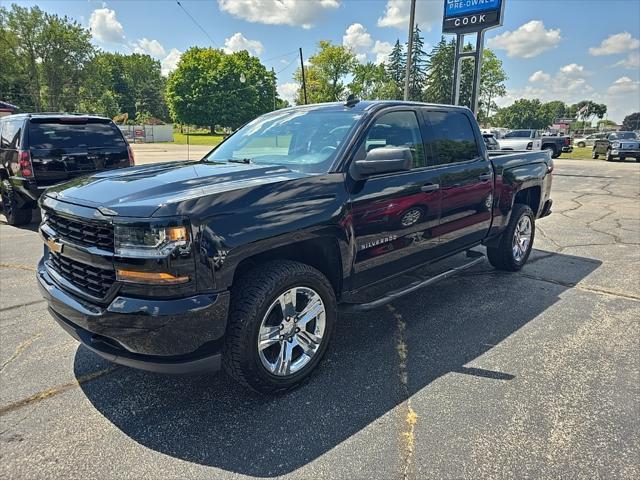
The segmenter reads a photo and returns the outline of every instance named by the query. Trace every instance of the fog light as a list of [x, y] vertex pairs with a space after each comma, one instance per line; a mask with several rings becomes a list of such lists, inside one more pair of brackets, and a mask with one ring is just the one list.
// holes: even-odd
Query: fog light
[[159, 272], [145, 272], [129, 270], [116, 269], [116, 277], [118, 281], [130, 283], [149, 284], [177, 284], [189, 282], [189, 276], [176, 276], [169, 273]]

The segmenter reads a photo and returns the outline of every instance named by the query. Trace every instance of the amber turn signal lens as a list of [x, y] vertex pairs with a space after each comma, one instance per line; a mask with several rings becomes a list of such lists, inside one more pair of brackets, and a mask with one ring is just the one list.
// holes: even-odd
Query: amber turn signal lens
[[165, 230], [168, 240], [173, 242], [178, 241], [184, 241], [188, 240], [188, 233], [186, 227], [182, 226], [183, 227], [169, 227]]
[[189, 276], [175, 276], [169, 273], [157, 272], [145, 272], [128, 270], [116, 269], [116, 277], [118, 281], [133, 283], [148, 284], [177, 284], [189, 282]]

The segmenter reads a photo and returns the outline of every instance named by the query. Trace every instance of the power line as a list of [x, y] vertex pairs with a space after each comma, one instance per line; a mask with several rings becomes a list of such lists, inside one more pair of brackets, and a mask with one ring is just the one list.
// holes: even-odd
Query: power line
[[183, 6], [180, 2], [180, 1], [176, 0], [177, 5], [180, 7], [193, 22], [209, 39], [213, 45], [217, 45], [215, 41], [213, 39], [206, 31], [195, 19]]

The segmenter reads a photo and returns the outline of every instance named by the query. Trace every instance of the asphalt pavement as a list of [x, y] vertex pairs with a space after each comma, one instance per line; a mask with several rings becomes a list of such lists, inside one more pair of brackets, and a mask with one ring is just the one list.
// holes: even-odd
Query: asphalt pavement
[[185, 377], [160, 376], [111, 365], [77, 344], [52, 321], [36, 288], [35, 267], [42, 250], [35, 223], [24, 229], [0, 225], [0, 478], [193, 479], [280, 478], [315, 479], [639, 478], [640, 468], [640, 164], [559, 159], [554, 177], [554, 214], [538, 222], [534, 252], [527, 266], [517, 274], [495, 273], [487, 263], [369, 313], [342, 315], [326, 358], [310, 382], [295, 391], [276, 397], [262, 397], [240, 388], [223, 374]]

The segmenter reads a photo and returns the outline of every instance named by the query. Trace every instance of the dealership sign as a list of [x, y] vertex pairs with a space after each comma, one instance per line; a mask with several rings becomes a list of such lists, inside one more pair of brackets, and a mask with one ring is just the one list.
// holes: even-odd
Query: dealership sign
[[469, 33], [476, 32], [501, 25], [504, 0], [445, 0], [445, 7], [443, 23], [443, 33]]

